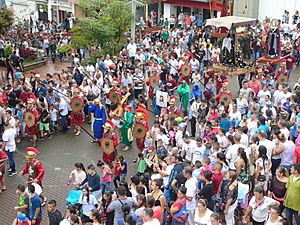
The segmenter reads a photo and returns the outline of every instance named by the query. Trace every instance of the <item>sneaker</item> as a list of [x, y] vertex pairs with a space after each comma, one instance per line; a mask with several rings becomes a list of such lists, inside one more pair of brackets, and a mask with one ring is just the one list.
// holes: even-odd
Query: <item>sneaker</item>
[[7, 168], [7, 172], [11, 172], [13, 170], [9, 168], [8, 170]]
[[7, 175], [10, 177], [11, 177], [17, 174], [17, 171], [13, 172], [12, 172]]

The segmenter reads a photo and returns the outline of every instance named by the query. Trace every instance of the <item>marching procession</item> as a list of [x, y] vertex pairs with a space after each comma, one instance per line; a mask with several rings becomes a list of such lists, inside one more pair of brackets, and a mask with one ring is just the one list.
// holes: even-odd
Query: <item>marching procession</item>
[[[15, 218], [0, 218], [0, 224], [29, 225], [33, 224], [66, 225], [72, 224], [181, 225], [217, 225], [222, 224], [285, 225], [300, 224], [300, 79], [296, 68], [299, 63], [300, 24], [299, 16], [290, 18], [284, 13], [282, 20], [267, 18], [264, 22], [253, 19], [223, 15], [219, 18], [207, 19], [204, 24], [199, 25], [196, 16], [181, 13], [172, 27], [169, 20], [164, 20], [161, 29], [137, 34], [137, 39], [131, 39], [117, 55], [100, 55], [95, 62], [89, 60], [85, 66], [86, 57], [82, 48], [63, 58], [71, 57], [71, 65], [59, 72], [42, 74], [25, 72], [18, 66], [22, 61], [19, 56], [14, 63], [10, 55], [6, 59], [7, 81], [3, 89], [0, 104], [2, 143], [0, 154], [0, 198], [6, 194], [7, 184], [18, 173], [28, 177], [26, 183], [16, 183], [16, 195]], [[46, 170], [39, 158], [44, 153], [38, 149], [48, 138], [48, 145], [61, 133], [71, 133], [79, 139], [86, 134], [91, 140], [84, 146], [99, 145], [99, 155], [96, 163], [90, 158], [90, 164], [83, 165], [83, 158], [80, 154], [70, 169], [70, 176], [66, 177], [69, 193], [65, 201], [67, 206], [63, 212], [57, 208], [57, 203], [62, 201], [47, 194], [47, 188], [42, 181], [52, 172]], [[63, 28], [57, 28], [58, 35], [52, 32], [56, 25], [51, 23], [43, 26], [39, 32], [23, 31], [32, 39], [25, 41], [30, 47], [34, 39], [42, 42], [41, 53], [47, 55], [50, 39], [52, 63], [56, 63], [56, 46], [71, 42], [66, 35], [61, 35]], [[17, 171], [14, 156], [18, 152], [17, 144], [27, 138], [30, 144], [25, 153], [26, 162], [22, 170]], [[11, 32], [6, 36], [0, 37], [0, 50], [9, 39], [12, 43], [15, 32]], [[128, 153], [136, 158], [132, 164], [128, 162]], [[14, 51], [18, 52], [18, 44], [14, 42]], [[291, 82], [293, 75], [299, 80]], [[0, 206], [6, 207], [2, 200]]]

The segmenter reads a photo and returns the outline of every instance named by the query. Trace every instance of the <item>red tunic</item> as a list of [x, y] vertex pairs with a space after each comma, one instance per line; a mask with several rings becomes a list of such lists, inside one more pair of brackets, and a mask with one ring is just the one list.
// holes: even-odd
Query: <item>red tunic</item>
[[[3, 163], [0, 163], [0, 182], [4, 181], [3, 180], [3, 178], [5, 174], [5, 162], [1, 162]], [[0, 150], [0, 160], [7, 159], [8, 159], [7, 155], [6, 154], [3, 150]]]
[[42, 188], [42, 182], [44, 175], [44, 168], [42, 164], [36, 159], [32, 159], [30, 162], [28, 161], [27, 160], [25, 166], [22, 171], [22, 175], [29, 174], [28, 181], [30, 182], [36, 179], [39, 182], [37, 182]]
[[[137, 148], [141, 151], [143, 151], [144, 147], [145, 137], [141, 138], [136, 138], [136, 142]], [[146, 127], [147, 132], [149, 129], [148, 123], [145, 121], [137, 122], [137, 121], [134, 123], [138, 124], [142, 124], [145, 128]]]
[[[32, 110], [27, 109], [26, 111], [30, 111], [34, 114], [35, 118], [35, 125], [34, 125], [31, 127], [30, 128], [26, 125], [25, 129], [25, 133], [28, 135], [37, 135], [38, 131], [38, 126], [39, 114], [36, 108], [35, 108]], [[25, 111], [24, 115], [25, 117], [25, 113], [26, 113]], [[24, 120], [24, 117], [23, 118]]]
[[[83, 106], [79, 112], [73, 112], [72, 110], [71, 115], [71, 120], [70, 118], [71, 125], [77, 124], [81, 125], [83, 122], [83, 117], [82, 110]], [[78, 97], [75, 98], [78, 99], [83, 103], [83, 99]], [[84, 104], [81, 105], [84, 106]]]
[[[186, 84], [190, 84], [190, 76], [191, 74], [187, 76], [181, 76], [180, 80], [178, 81], [181, 82], [184, 80], [188, 83]], [[183, 66], [187, 64], [186, 63], [182, 64], [178, 69], [178, 72], [181, 72]], [[190, 63], [188, 63], [188, 65], [190, 69], [191, 73], [192, 71], [192, 67]]]
[[[154, 89], [150, 84], [150, 78], [146, 83], [148, 86], [149, 84], [149, 93], [148, 94], [150, 99], [153, 100], [154, 96]], [[156, 75], [157, 79], [160, 80], [160, 76], [158, 75]], [[154, 76], [153, 74], [149, 77]]]
[[169, 115], [174, 114], [178, 116], [180, 116], [180, 114], [179, 109], [175, 106], [176, 107], [170, 106], [168, 108], [167, 106], [166, 113]]
[[[106, 163], [111, 163], [115, 160], [116, 156], [116, 154], [115, 149], [112, 153], [108, 154], [104, 152], [103, 153], [103, 161]], [[108, 138], [113, 140], [114, 146], [114, 150], [118, 145], [118, 138], [116, 134], [115, 133], [109, 134], [103, 133], [103, 138]]]

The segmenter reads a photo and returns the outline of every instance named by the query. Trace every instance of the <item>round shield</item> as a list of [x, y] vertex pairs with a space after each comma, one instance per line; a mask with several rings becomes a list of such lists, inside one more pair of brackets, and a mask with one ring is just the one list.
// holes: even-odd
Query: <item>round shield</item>
[[226, 104], [224, 105], [227, 106], [231, 103], [231, 97], [226, 93], [222, 93], [220, 97], [220, 101], [222, 101]]
[[35, 124], [35, 115], [30, 111], [26, 111], [24, 114], [24, 121], [27, 127], [30, 128], [34, 126]]
[[110, 100], [112, 105], [114, 105], [118, 103], [119, 101], [119, 97], [118, 93], [114, 91], [110, 91], [109, 94], [109, 100]]
[[190, 76], [191, 70], [190, 66], [188, 64], [184, 64], [182, 67], [182, 71], [181, 69], [182, 76], [187, 77], [185, 76]]
[[158, 86], [159, 78], [156, 76], [152, 76], [154, 75], [150, 76], [150, 85], [153, 89]]
[[133, 129], [133, 136], [136, 138], [144, 138], [146, 135], [147, 130], [146, 129], [144, 125], [140, 124], [136, 124]]
[[102, 140], [101, 138], [100, 145], [100, 149], [107, 154], [109, 154], [113, 152], [114, 150], [114, 144], [112, 139], [107, 138], [103, 138]]
[[278, 86], [279, 85], [281, 85], [288, 82], [288, 78], [287, 77], [283, 75], [279, 75], [277, 79]]
[[82, 108], [84, 107], [84, 103], [81, 98], [77, 97], [74, 97], [71, 101], [70, 105], [72, 109], [72, 111], [76, 113], [81, 112]]

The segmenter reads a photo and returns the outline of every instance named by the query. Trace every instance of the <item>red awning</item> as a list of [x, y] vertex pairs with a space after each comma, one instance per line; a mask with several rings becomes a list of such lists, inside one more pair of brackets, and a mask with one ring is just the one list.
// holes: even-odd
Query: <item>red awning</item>
[[[190, 0], [161, 0], [162, 3], [167, 3], [175, 5], [187, 7], [198, 8], [208, 9], [216, 11], [222, 11], [223, 6], [223, 2], [221, 1], [213, 1], [210, 3], [206, 2], [202, 2], [199, 0], [192, 1]], [[154, 4], [159, 2], [159, 0], [151, 0], [150, 3]]]

